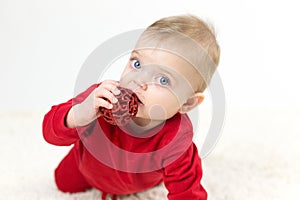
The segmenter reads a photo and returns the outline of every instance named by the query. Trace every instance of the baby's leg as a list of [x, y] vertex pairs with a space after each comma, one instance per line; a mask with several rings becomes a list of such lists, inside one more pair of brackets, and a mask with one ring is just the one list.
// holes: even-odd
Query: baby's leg
[[87, 183], [85, 179], [81, 173], [78, 169], [78, 167], [77, 163], [75, 159], [75, 149], [73, 148], [61, 162], [58, 166], [55, 171], [55, 181], [58, 188], [60, 190], [64, 192], [68, 192], [72, 193], [84, 191], [91, 188], [91, 186]]

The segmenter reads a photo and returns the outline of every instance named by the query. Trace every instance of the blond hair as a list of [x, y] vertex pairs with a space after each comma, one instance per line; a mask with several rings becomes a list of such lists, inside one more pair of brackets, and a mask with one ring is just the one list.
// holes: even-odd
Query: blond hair
[[[205, 71], [209, 71], [208, 75], [202, 75], [202, 80], [199, 80], [199, 85], [196, 90], [200, 92], [204, 91], [210, 81], [211, 77], [219, 63], [220, 55], [220, 49], [216, 39], [215, 33], [213, 27], [209, 25], [197, 17], [192, 15], [181, 15], [177, 16], [174, 16], [163, 18], [155, 22], [148, 27], [144, 32], [150, 31], [154, 31], [153, 30], [157, 32], [163, 30], [163, 32], [176, 32], [184, 35], [189, 38], [193, 40], [204, 49], [209, 58], [213, 64], [209, 68], [205, 68]], [[158, 37], [156, 32], [155, 35], [151, 35], [154, 37]], [[164, 38], [160, 40], [166, 40], [166, 37]]]

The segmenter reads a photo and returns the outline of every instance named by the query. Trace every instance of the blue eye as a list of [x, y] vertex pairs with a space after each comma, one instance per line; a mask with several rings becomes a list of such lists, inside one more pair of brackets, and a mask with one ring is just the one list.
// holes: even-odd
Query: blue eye
[[138, 60], [132, 60], [131, 63], [132, 67], [136, 69], [140, 69], [141, 68], [141, 64], [140, 63]]
[[159, 81], [161, 85], [168, 85], [169, 83], [169, 81], [167, 77], [162, 76], [162, 77], [159, 78]]

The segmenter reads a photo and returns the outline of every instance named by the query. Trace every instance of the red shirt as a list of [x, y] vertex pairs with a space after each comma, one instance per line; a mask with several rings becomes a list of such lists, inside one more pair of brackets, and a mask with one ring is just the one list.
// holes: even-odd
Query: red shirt
[[192, 125], [187, 115], [177, 114], [162, 125], [140, 135], [134, 135], [130, 134], [130, 128], [121, 128], [109, 124], [101, 117], [85, 127], [75, 128], [68, 128], [65, 124], [65, 118], [69, 110], [74, 104], [82, 102], [98, 85], [93, 85], [84, 92], [80, 94], [76, 97], [66, 102], [52, 107], [50, 111], [45, 115], [43, 123], [43, 134], [46, 141], [52, 144], [62, 146], [66, 146], [74, 144], [79, 165], [79, 169], [89, 184], [105, 193], [116, 194], [129, 194], [141, 191], [155, 186], [163, 181], [169, 193], [167, 197], [171, 200], [203, 200], [207, 199], [207, 194], [200, 182], [202, 175], [202, 170], [201, 163], [196, 146], [192, 141], [193, 133]]

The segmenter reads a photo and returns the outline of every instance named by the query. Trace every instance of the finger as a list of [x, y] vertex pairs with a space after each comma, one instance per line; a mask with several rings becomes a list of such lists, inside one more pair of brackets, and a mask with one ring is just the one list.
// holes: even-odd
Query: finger
[[99, 88], [98, 86], [99, 90], [105, 89], [116, 95], [119, 95], [120, 93], [119, 89], [117, 88], [119, 87], [113, 84], [102, 84], [104, 85], [100, 85]]
[[107, 101], [102, 98], [98, 98], [94, 101], [97, 101], [95, 103], [96, 105], [95, 106], [96, 108], [103, 107], [107, 108], [108, 109], [112, 109], [113, 107], [113, 105]]
[[118, 101], [113, 94], [113, 93], [106, 89], [100, 88], [100, 89], [96, 91], [95, 96], [97, 98], [104, 98], [108, 99], [111, 103], [116, 103]]
[[105, 80], [101, 83], [105, 85], [108, 84], [112, 84], [116, 86], [119, 86], [120, 84], [120, 82], [115, 80]]

